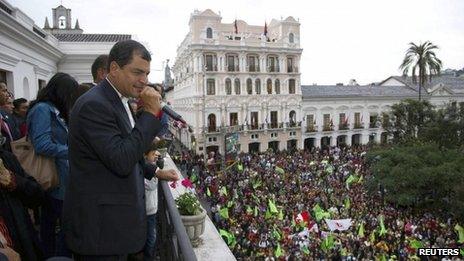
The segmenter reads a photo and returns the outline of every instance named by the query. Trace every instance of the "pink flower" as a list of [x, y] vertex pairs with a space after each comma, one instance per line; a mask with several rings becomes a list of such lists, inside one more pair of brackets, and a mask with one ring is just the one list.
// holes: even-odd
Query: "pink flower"
[[177, 185], [176, 181], [172, 181], [174, 182], [171, 182], [170, 187], [175, 189]]
[[186, 178], [182, 180], [181, 183], [184, 187], [189, 188], [193, 188], [193, 184], [191, 182], [188, 178]]

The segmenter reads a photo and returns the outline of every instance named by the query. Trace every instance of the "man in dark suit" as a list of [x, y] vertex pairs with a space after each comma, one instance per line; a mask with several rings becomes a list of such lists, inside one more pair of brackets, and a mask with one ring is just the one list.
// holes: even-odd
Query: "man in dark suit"
[[[71, 113], [69, 127], [69, 153], [70, 175], [64, 202], [63, 219], [66, 241], [76, 260], [126, 260], [127, 254], [136, 253], [143, 248], [146, 238], [146, 220], [144, 184], [144, 177], [151, 179], [155, 174], [160, 178], [176, 180], [178, 175], [172, 170], [161, 170], [151, 165], [144, 164], [143, 154], [149, 147], [160, 129], [161, 124], [157, 116], [160, 112], [160, 95], [152, 88], [146, 86], [150, 67], [151, 56], [144, 46], [133, 40], [117, 42], [110, 51], [108, 62], [108, 77], [78, 99]], [[129, 97], [140, 98], [144, 103], [144, 110], [135, 122], [127, 103]]]
[[91, 71], [93, 79], [92, 87], [97, 85], [106, 78], [107, 74], [108, 59], [108, 55], [104, 54], [102, 54], [97, 57], [94, 61], [91, 67]]

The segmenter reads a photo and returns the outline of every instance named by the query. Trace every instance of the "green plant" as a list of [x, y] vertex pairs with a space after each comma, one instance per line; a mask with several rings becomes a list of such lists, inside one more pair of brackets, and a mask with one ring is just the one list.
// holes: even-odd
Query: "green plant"
[[197, 215], [201, 213], [202, 209], [200, 203], [195, 195], [191, 192], [185, 192], [175, 199], [176, 204], [179, 211], [181, 215]]

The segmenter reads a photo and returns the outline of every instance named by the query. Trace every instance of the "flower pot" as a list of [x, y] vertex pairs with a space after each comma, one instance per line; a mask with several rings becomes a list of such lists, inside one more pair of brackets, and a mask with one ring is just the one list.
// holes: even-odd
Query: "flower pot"
[[188, 235], [193, 247], [197, 247], [200, 243], [200, 237], [203, 233], [205, 228], [205, 222], [206, 212], [202, 207], [202, 211], [200, 214], [196, 215], [187, 216], [181, 215], [181, 219], [186, 229]]

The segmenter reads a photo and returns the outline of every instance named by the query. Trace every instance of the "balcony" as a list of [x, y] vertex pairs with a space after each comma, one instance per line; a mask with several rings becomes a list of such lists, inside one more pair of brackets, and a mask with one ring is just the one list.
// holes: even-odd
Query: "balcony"
[[342, 130], [348, 130], [349, 128], [349, 127], [348, 123], [340, 123], [339, 126], [339, 128], [337, 129]]
[[364, 129], [364, 124], [362, 123], [354, 123], [354, 129]]
[[255, 65], [251, 65], [253, 66], [247, 66], [248, 69], [246, 70], [249, 72], [260, 72], [260, 67]]
[[203, 133], [212, 134], [216, 134], [220, 132], [220, 129], [215, 126], [210, 126], [206, 127], [203, 127]]
[[334, 129], [332, 125], [327, 124], [323, 126], [323, 131], [333, 131]]
[[284, 124], [283, 122], [279, 123], [275, 122], [270, 122], [272, 123], [268, 123], [267, 126], [268, 129], [279, 129], [283, 128]]
[[[160, 260], [179, 260], [190, 261], [203, 260], [206, 256], [212, 260], [216, 260], [220, 259], [227, 260], [235, 260], [234, 256], [219, 234], [216, 228], [208, 216], [205, 218], [205, 231], [201, 236], [202, 242], [198, 247], [193, 248], [181, 219], [179, 211], [178, 211], [174, 200], [179, 194], [178, 190], [172, 189], [166, 181], [160, 181], [158, 184], [158, 219], [160, 223], [159, 237], [157, 239], [158, 244], [160, 244], [159, 250]], [[174, 169], [182, 180], [182, 174], [174, 163], [168, 154], [165, 158], [165, 169]]]
[[306, 133], [310, 133], [317, 132], [318, 130], [318, 126], [314, 125], [308, 125], [306, 128]]
[[221, 130], [225, 132], [231, 133], [232, 132], [239, 132], [244, 130], [245, 125], [234, 125], [230, 126], [227, 126], [221, 127]]
[[289, 122], [285, 123], [285, 126], [288, 128], [297, 128], [301, 127], [302, 122], [300, 121], [298, 122]]
[[280, 68], [277, 66], [268, 66], [267, 71], [268, 72], [280, 72]]
[[378, 128], [379, 127], [377, 122], [370, 122], [369, 124], [369, 128], [374, 129], [374, 128]]
[[218, 69], [217, 65], [208, 65], [208, 63], [205, 67], [206, 71], [218, 71]]
[[239, 72], [239, 65], [227, 65], [227, 71], [230, 72]]
[[294, 66], [291, 66], [287, 67], [287, 73], [298, 73], [298, 67]]

